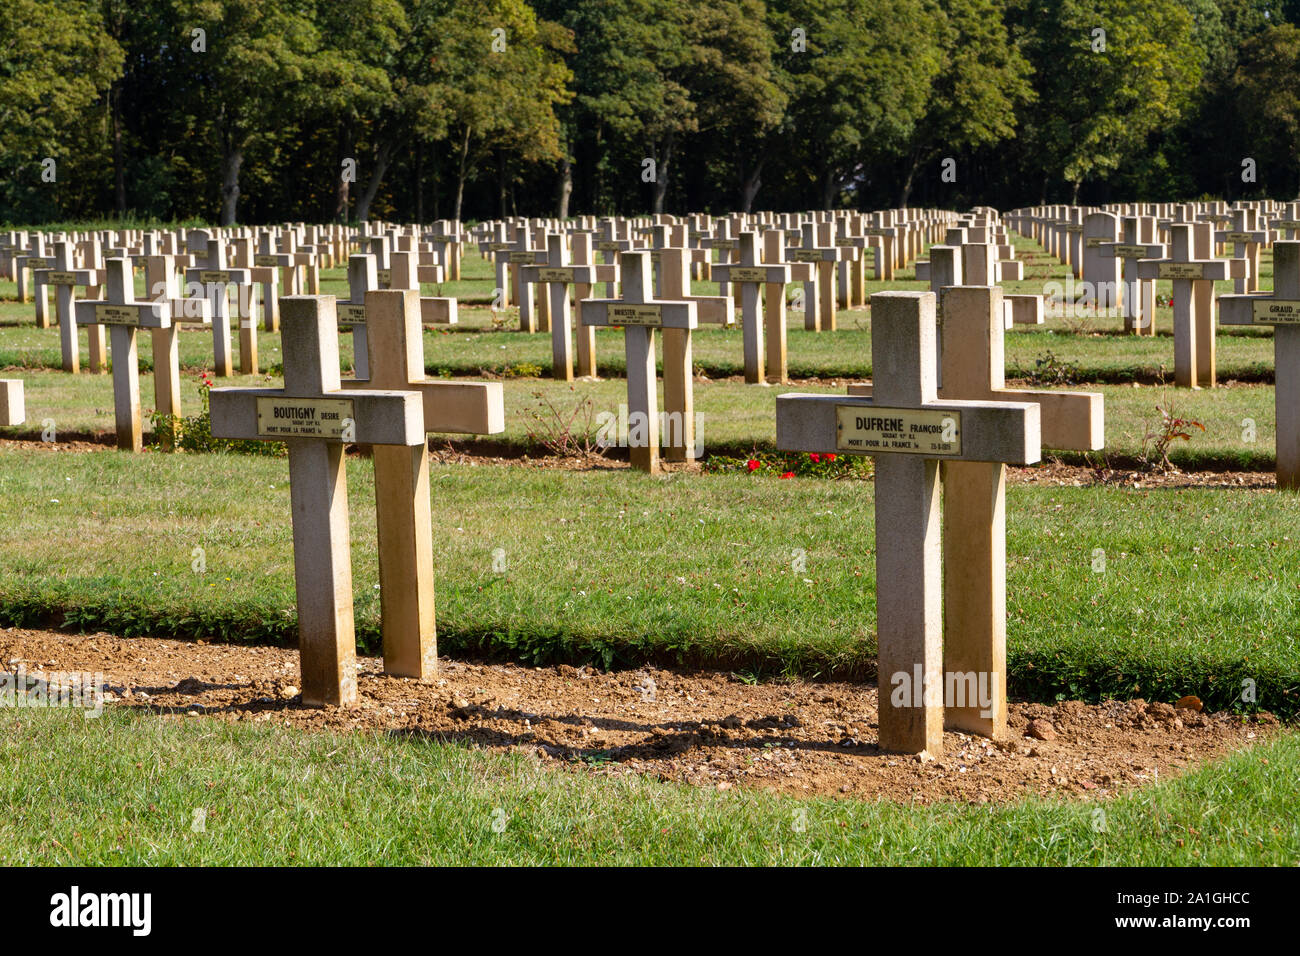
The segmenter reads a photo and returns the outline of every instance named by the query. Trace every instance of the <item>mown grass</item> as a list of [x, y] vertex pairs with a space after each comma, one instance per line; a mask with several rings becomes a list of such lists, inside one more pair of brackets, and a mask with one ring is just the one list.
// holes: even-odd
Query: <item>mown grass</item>
[[[1218, 389], [1191, 391], [1167, 386], [1079, 385], [1065, 389], [1099, 391], [1105, 396], [1106, 452], [1100, 455], [1064, 454], [1059, 457], [1072, 462], [1106, 460], [1124, 467], [1138, 466], [1162, 429], [1160, 409], [1202, 423], [1204, 430], [1189, 425], [1190, 440], [1174, 440], [1171, 458], [1179, 467], [1271, 470], [1275, 462], [1275, 405], [1273, 385], [1235, 385]], [[627, 400], [626, 383], [619, 378], [563, 384], [546, 379], [512, 377], [504, 380], [506, 431], [474, 446], [511, 455], [548, 455], [545, 445], [571, 417], [577, 425], [598, 425], [601, 413], [614, 417]], [[697, 431], [705, 454], [734, 456], [775, 449], [775, 396], [789, 391], [843, 393], [846, 384], [797, 383], [781, 387], [748, 386], [736, 380], [694, 382]], [[0, 431], [0, 436], [38, 439], [53, 421], [56, 439], [108, 435], [113, 429], [112, 376], [20, 369], [2, 374], [25, 381], [27, 423]], [[182, 376], [182, 402], [185, 415], [198, 414], [200, 372], [187, 370]], [[273, 374], [217, 380], [217, 386], [279, 386], [281, 379]], [[140, 387], [146, 434], [153, 432], [148, 418], [154, 407], [153, 376], [145, 371]], [[466, 436], [445, 436], [459, 445], [472, 440]]]
[[1300, 770], [1300, 738], [1292, 733], [1167, 781], [1100, 803], [1032, 799], [1004, 806], [930, 805], [780, 797], [759, 792], [705, 790], [629, 776], [601, 778], [544, 764], [528, 755], [486, 753], [453, 743], [367, 734], [310, 734], [271, 725], [228, 724], [201, 718], [160, 719], [111, 709], [95, 721], [65, 710], [8, 714], [0, 740], [0, 800], [9, 809], [0, 819], [0, 865], [589, 865], [1116, 865], [1120, 866], [1259, 865], [1292, 866], [1300, 862], [1300, 823], [1293, 812], [1294, 781]]
[[[625, 667], [643, 662], [749, 670], [759, 675], [866, 677], [874, 673], [875, 586], [873, 488], [871, 481], [781, 480], [763, 473], [647, 477], [622, 468], [585, 471], [448, 465], [432, 470], [440, 648], [446, 653], [541, 663], [566, 661]], [[1269, 491], [1015, 486], [1008, 495], [1009, 689], [1030, 698], [1132, 696], [1169, 700], [1193, 692], [1215, 707], [1240, 707], [1243, 680], [1255, 681], [1259, 707], [1294, 715], [1300, 690], [1298, 499]], [[215, 455], [54, 454], [38, 450], [0, 451], [0, 623], [108, 630], [113, 633], [293, 642], [295, 621], [286, 461]], [[367, 460], [349, 461], [355, 597], [361, 642], [377, 647], [378, 605], [372, 470]], [[492, 570], [497, 549], [504, 553], [506, 573]], [[200, 547], [207, 573], [191, 570]], [[1098, 549], [1105, 554], [1105, 572], [1093, 571]]]

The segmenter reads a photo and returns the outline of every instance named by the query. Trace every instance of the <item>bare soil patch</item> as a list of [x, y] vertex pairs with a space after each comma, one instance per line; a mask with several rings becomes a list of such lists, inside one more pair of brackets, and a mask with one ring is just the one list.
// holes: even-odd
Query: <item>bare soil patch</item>
[[[944, 752], [928, 759], [882, 753], [876, 746], [878, 688], [871, 684], [804, 682], [749, 684], [726, 672], [679, 673], [657, 669], [604, 673], [566, 666], [539, 668], [444, 661], [438, 678], [428, 683], [385, 676], [375, 657], [359, 661], [359, 706], [347, 709], [308, 709], [299, 703], [297, 652], [284, 649], [10, 629], [0, 631], [0, 670], [102, 672], [111, 698], [107, 706], [138, 708], [175, 720], [273, 721], [307, 730], [388, 732], [494, 750], [516, 750], [570, 770], [601, 775], [635, 774], [724, 790], [736, 787], [791, 793], [926, 804], [944, 801], [994, 803], [1034, 796], [1102, 798], [1174, 775], [1280, 732], [1277, 720], [1267, 713], [1251, 719], [1174, 707], [1173, 702], [1115, 701], [1093, 706], [1072, 700], [1055, 705], [1013, 702], [1008, 737], [1000, 742], [954, 732], [945, 734]], [[0, 722], [6, 732], [20, 732], [21, 716]]]

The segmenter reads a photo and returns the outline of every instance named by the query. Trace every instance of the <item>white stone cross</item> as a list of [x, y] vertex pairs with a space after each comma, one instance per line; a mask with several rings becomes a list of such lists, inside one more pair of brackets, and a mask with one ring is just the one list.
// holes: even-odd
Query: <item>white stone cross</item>
[[1300, 240], [1279, 240], [1273, 244], [1274, 289], [1271, 295], [1226, 295], [1219, 297], [1219, 321], [1227, 325], [1272, 325], [1274, 329], [1275, 365], [1276, 469], [1278, 488], [1300, 489]]
[[[436, 670], [436, 642], [429, 472], [426, 444], [416, 446], [376, 445], [371, 449], [374, 465], [377, 515], [383, 651], [386, 673], [427, 680]], [[365, 293], [369, 381], [343, 380], [344, 389], [412, 391], [422, 396], [424, 428], [430, 433], [496, 434], [505, 430], [502, 384], [432, 380], [425, 378], [420, 296], [417, 290], [379, 290]], [[396, 253], [395, 257], [414, 257], [415, 253]]]
[[357, 253], [349, 256], [348, 270], [349, 298], [336, 303], [336, 310], [339, 324], [350, 326], [353, 338], [353, 367], [356, 378], [364, 380], [369, 379], [367, 335], [367, 320], [366, 297], [368, 292], [381, 289], [378, 277], [378, 257], [372, 253]]
[[565, 233], [553, 232], [546, 235], [547, 251], [545, 265], [525, 265], [520, 269], [526, 289], [530, 283], [536, 283], [549, 297], [550, 328], [552, 339], [553, 378], [562, 381], [572, 381], [574, 377], [574, 364], [570, 310], [569, 285], [574, 284], [590, 285], [614, 280], [614, 266], [578, 265], [570, 263]]
[[[135, 301], [131, 262], [124, 257], [106, 260], [105, 273], [107, 296], [105, 300], [80, 301], [75, 304], [76, 324], [91, 326], [109, 326], [113, 373], [116, 437], [118, 449], [138, 452], [143, 449], [140, 406], [137, 328], [168, 328], [172, 325], [170, 303], [162, 300], [139, 302]], [[155, 356], [155, 365], [169, 360], [170, 356]], [[157, 368], [155, 374], [170, 375], [168, 368]]]
[[[875, 461], [876, 570], [880, 748], [888, 751], [938, 754], [943, 748], [944, 700], [949, 678], [943, 673], [940, 508], [940, 461], [962, 461], [1030, 464], [1040, 459], [1040, 410], [1035, 403], [938, 400], [936, 380], [936, 300], [933, 293], [887, 292], [872, 295], [872, 355], [874, 394], [870, 397], [788, 393], [777, 398], [777, 446], [788, 451], [872, 455]], [[1005, 686], [993, 688], [994, 674], [975, 675], [1005, 708]], [[988, 595], [991, 606], [1005, 602], [1005, 581], [1000, 595]], [[1004, 496], [999, 489], [994, 513], [1004, 514]], [[1000, 525], [989, 528], [989, 539], [996, 539]]]
[[783, 288], [790, 280], [790, 266], [785, 264], [764, 265], [760, 260], [757, 232], [744, 230], [738, 237], [740, 258], [738, 264], [721, 264], [713, 267], [712, 274], [718, 280], [737, 284], [741, 291], [744, 374], [746, 383], [765, 383], [765, 364], [763, 302], [764, 287], [769, 284], [778, 284]]
[[224, 239], [208, 239], [204, 266], [187, 269], [185, 275], [187, 285], [197, 283], [202, 289], [211, 306], [211, 320], [214, 348], [214, 374], [227, 378], [233, 375], [233, 364], [231, 352], [229, 294], [233, 285], [236, 295], [250, 294], [252, 279], [250, 269], [227, 269], [226, 247]]
[[1139, 278], [1139, 261], [1146, 259], [1163, 259], [1166, 253], [1164, 244], [1144, 242], [1141, 237], [1144, 228], [1153, 231], [1154, 224], [1149, 217], [1125, 216], [1122, 225], [1121, 241], [1101, 244], [1099, 248], [1102, 256], [1114, 258], [1121, 267], [1122, 292], [1121, 299], [1126, 333], [1155, 335], [1154, 308], [1154, 281]]
[[350, 536], [344, 449], [349, 442], [424, 448], [423, 398], [416, 391], [342, 390], [339, 367], [339, 336], [334, 295], [285, 297], [280, 302], [284, 389], [218, 388], [210, 393], [211, 427], [216, 438], [286, 442], [288, 451], [303, 704], [315, 706], [354, 704], [357, 698]]
[[[1180, 387], [1196, 388], [1216, 386], [1214, 294], [1214, 281], [1245, 274], [1246, 260], [1211, 259], [1208, 238], [1210, 224], [1171, 223], [1169, 227], [1171, 236], [1170, 253], [1165, 259], [1138, 261], [1138, 277], [1148, 279], [1171, 279], [1173, 288], [1175, 355], [1175, 384]], [[1198, 238], [1205, 240], [1202, 256], [1195, 255]]]
[[[683, 301], [655, 301], [648, 293], [652, 287], [651, 254], [647, 251], [621, 253], [621, 277], [622, 299], [588, 299], [580, 303], [580, 320], [583, 325], [603, 327], [620, 327], [624, 329], [628, 389], [629, 457], [633, 467], [651, 473], [659, 472], [659, 429], [654, 338], [655, 328], [685, 330], [687, 335], [698, 326], [696, 303]], [[682, 351], [689, 361], [690, 351], [688, 347]]]

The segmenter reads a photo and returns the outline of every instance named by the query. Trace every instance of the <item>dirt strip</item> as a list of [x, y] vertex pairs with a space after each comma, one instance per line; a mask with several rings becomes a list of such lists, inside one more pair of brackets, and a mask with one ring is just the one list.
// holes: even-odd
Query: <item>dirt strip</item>
[[[997, 803], [1034, 795], [1098, 799], [1172, 776], [1282, 731], [1271, 714], [1250, 719], [1174, 706], [1174, 702], [1117, 701], [1097, 705], [1012, 703], [1008, 738], [996, 741], [949, 731], [941, 754], [918, 757], [882, 753], [876, 746], [878, 696], [875, 685], [803, 682], [750, 684], [729, 673], [650, 670], [604, 673], [566, 666], [539, 668], [443, 661], [440, 675], [430, 683], [387, 677], [374, 657], [359, 661], [359, 706], [346, 709], [306, 709], [299, 701], [297, 652], [283, 649], [9, 629], [0, 631], [0, 671], [103, 673], [109, 706], [146, 710], [168, 720], [212, 719], [277, 723], [310, 731], [386, 732], [492, 750], [518, 750], [557, 767], [600, 775], [636, 774], [722, 790], [741, 787], [790, 793], [925, 804], [942, 801]], [[21, 710], [3, 714], [3, 733], [22, 733]]]

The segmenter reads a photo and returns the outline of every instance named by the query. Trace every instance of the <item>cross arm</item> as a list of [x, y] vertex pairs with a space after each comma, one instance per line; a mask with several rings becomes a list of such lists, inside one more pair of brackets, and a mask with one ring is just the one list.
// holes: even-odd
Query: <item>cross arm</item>
[[[502, 433], [505, 429], [503, 387], [500, 382], [452, 382], [427, 379], [423, 381], [410, 383], [408, 388], [421, 394], [425, 429], [428, 433], [455, 433], [485, 435]], [[342, 383], [346, 390], [372, 390], [369, 381], [346, 380]]]
[[1267, 295], [1223, 295], [1218, 297], [1219, 309], [1219, 323], [1226, 325], [1291, 325], [1300, 323], [1300, 301], [1283, 299]]
[[[989, 392], [986, 400], [996, 402], [1032, 402], [1040, 407], [1041, 447], [1065, 450], [1099, 450], [1104, 448], [1104, 395], [1100, 393], [1029, 389], [996, 389]], [[874, 391], [870, 383], [848, 385], [847, 394], [851, 396], [870, 397]]]
[[[1219, 259], [1192, 260], [1185, 262], [1171, 262], [1167, 260], [1154, 260], [1144, 259], [1138, 261], [1138, 277], [1142, 279], [1174, 279], [1221, 280], [1233, 277], [1230, 267], [1231, 260]], [[1235, 260], [1243, 262], [1247, 260]]]
[[1159, 260], [1166, 257], [1166, 247], [1161, 244], [1152, 244], [1113, 242], [1105, 242], [1100, 244], [1101, 255], [1105, 257], [1146, 259]]
[[197, 281], [200, 285], [213, 284], [252, 284], [251, 270], [238, 268], [217, 269], [197, 268], [186, 268], [185, 273], [186, 281]]
[[[871, 397], [789, 393], [776, 397], [777, 447], [784, 451], [865, 454], [908, 452], [903, 448], [872, 449], [862, 437], [875, 434], [894, 435], [893, 430], [875, 426], [901, 424], [902, 444], [914, 442], [926, 448], [946, 432], [945, 419], [952, 419], [951, 434], [954, 440], [945, 443], [945, 450], [914, 450], [910, 452], [934, 459], [997, 462], [1020, 465], [1031, 464], [1041, 460], [1039, 406], [1033, 403], [944, 400], [915, 407], [887, 407], [875, 405]], [[866, 424], [864, 428], [854, 428], [858, 421]], [[923, 429], [939, 429], [931, 434]]]
[[101, 299], [75, 302], [75, 322], [80, 325], [121, 325], [144, 328], [170, 329], [172, 323], [170, 301], [162, 300], [116, 304]]
[[54, 285], [93, 286], [103, 284], [97, 270], [89, 269], [77, 269], [63, 270], [55, 268], [34, 270], [35, 282]]
[[739, 282], [790, 283], [790, 266], [785, 264], [752, 266], [730, 263], [715, 265], [712, 270], [712, 279], [719, 281]]
[[1268, 241], [1269, 235], [1268, 231], [1250, 231], [1216, 230], [1214, 234], [1215, 241], [1221, 243], [1231, 242], [1256, 243], [1262, 244]]
[[[411, 446], [424, 444], [423, 396], [413, 391], [351, 389], [325, 392], [317, 396], [305, 397], [286, 396], [282, 389], [218, 388], [210, 392], [211, 429], [214, 436], [229, 439], [274, 441], [297, 437], [341, 442], [345, 437], [338, 431], [350, 420], [354, 427], [348, 441], [365, 444]], [[289, 434], [282, 429], [300, 423], [318, 430], [310, 433]]]
[[657, 328], [677, 328], [694, 329], [698, 327], [698, 315], [695, 302], [672, 302], [630, 303], [619, 300], [604, 300], [590, 299], [580, 302], [580, 321], [582, 325], [605, 327], [639, 326]]

